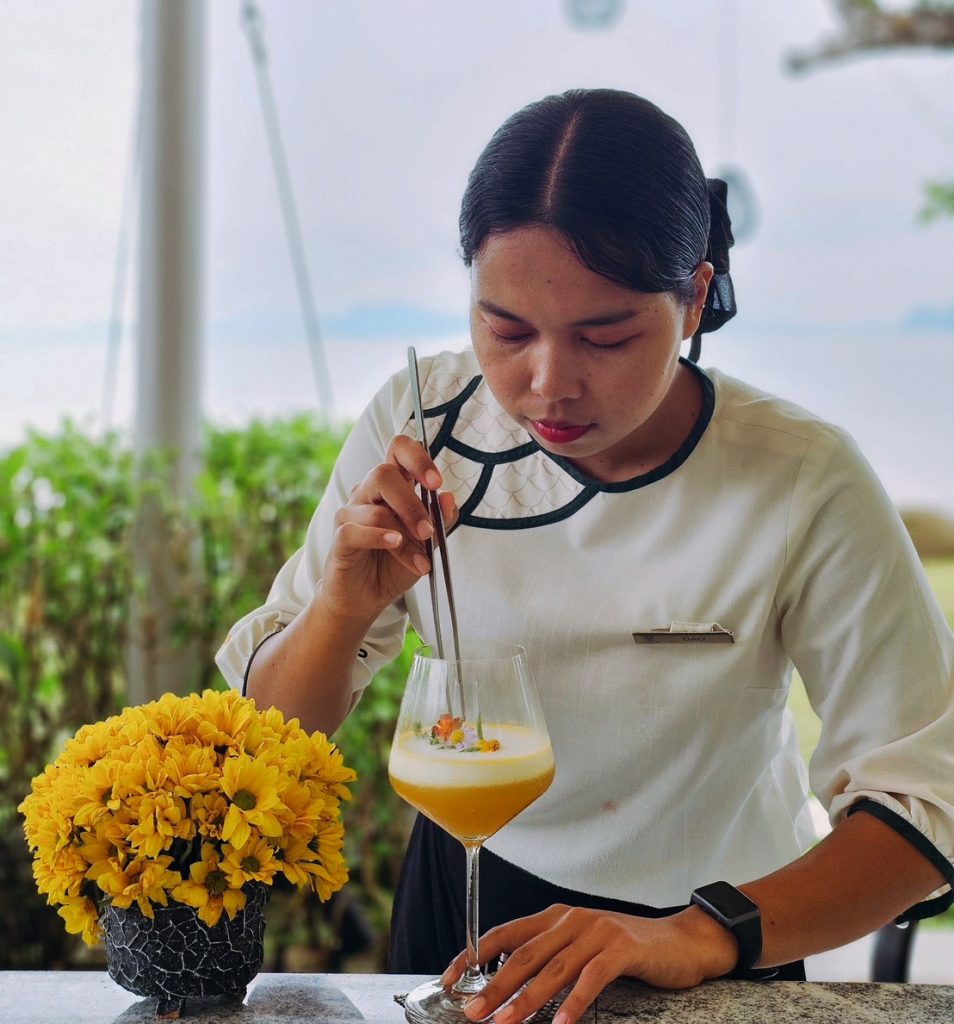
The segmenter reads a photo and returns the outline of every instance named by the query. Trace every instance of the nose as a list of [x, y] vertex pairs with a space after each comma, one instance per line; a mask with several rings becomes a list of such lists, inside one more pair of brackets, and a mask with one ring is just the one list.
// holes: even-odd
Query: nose
[[561, 402], [580, 398], [583, 390], [583, 383], [580, 370], [568, 346], [564, 346], [555, 341], [540, 338], [532, 348], [531, 357], [531, 392], [551, 405]]

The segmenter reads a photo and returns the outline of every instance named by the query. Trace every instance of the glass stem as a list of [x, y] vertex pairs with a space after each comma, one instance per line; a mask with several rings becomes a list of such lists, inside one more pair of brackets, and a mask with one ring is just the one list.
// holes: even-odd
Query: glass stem
[[466, 920], [466, 937], [467, 967], [464, 973], [454, 986], [454, 991], [467, 994], [479, 992], [487, 983], [480, 969], [478, 947], [479, 925], [479, 860], [480, 844], [464, 843], [467, 857]]

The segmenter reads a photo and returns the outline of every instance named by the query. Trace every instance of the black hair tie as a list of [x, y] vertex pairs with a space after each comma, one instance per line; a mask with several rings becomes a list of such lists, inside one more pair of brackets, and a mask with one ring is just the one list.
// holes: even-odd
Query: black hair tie
[[692, 362], [698, 362], [701, 351], [701, 334], [716, 331], [737, 313], [733, 284], [729, 272], [729, 248], [734, 244], [727, 204], [727, 183], [719, 178], [706, 179], [708, 190], [710, 213], [710, 227], [705, 260], [713, 265], [714, 273], [707, 295], [699, 326], [693, 337], [689, 357]]

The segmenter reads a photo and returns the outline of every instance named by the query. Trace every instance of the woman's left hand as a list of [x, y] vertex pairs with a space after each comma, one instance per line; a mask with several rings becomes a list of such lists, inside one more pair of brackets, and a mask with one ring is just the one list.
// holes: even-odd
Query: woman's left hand
[[[479, 940], [480, 958], [485, 963], [506, 952], [506, 962], [466, 1009], [467, 1017], [476, 1022], [493, 1014], [496, 1024], [518, 1024], [569, 985], [573, 985], [554, 1020], [554, 1024], [574, 1024], [608, 983], [622, 975], [638, 978], [656, 987], [675, 989], [688, 988], [733, 970], [739, 951], [733, 935], [695, 906], [669, 917], [653, 919], [556, 904], [544, 911], [492, 929]], [[445, 987], [457, 982], [466, 965], [466, 953], [459, 954], [441, 977]], [[494, 1012], [526, 983], [526, 987], [503, 1011]]]

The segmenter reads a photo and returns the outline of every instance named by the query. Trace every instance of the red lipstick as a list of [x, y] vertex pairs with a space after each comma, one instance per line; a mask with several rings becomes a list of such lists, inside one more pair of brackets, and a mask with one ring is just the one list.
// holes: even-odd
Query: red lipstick
[[591, 424], [578, 425], [565, 423], [550, 423], [539, 421], [533, 421], [533, 427], [542, 439], [552, 444], [568, 444], [582, 437], [590, 428]]

